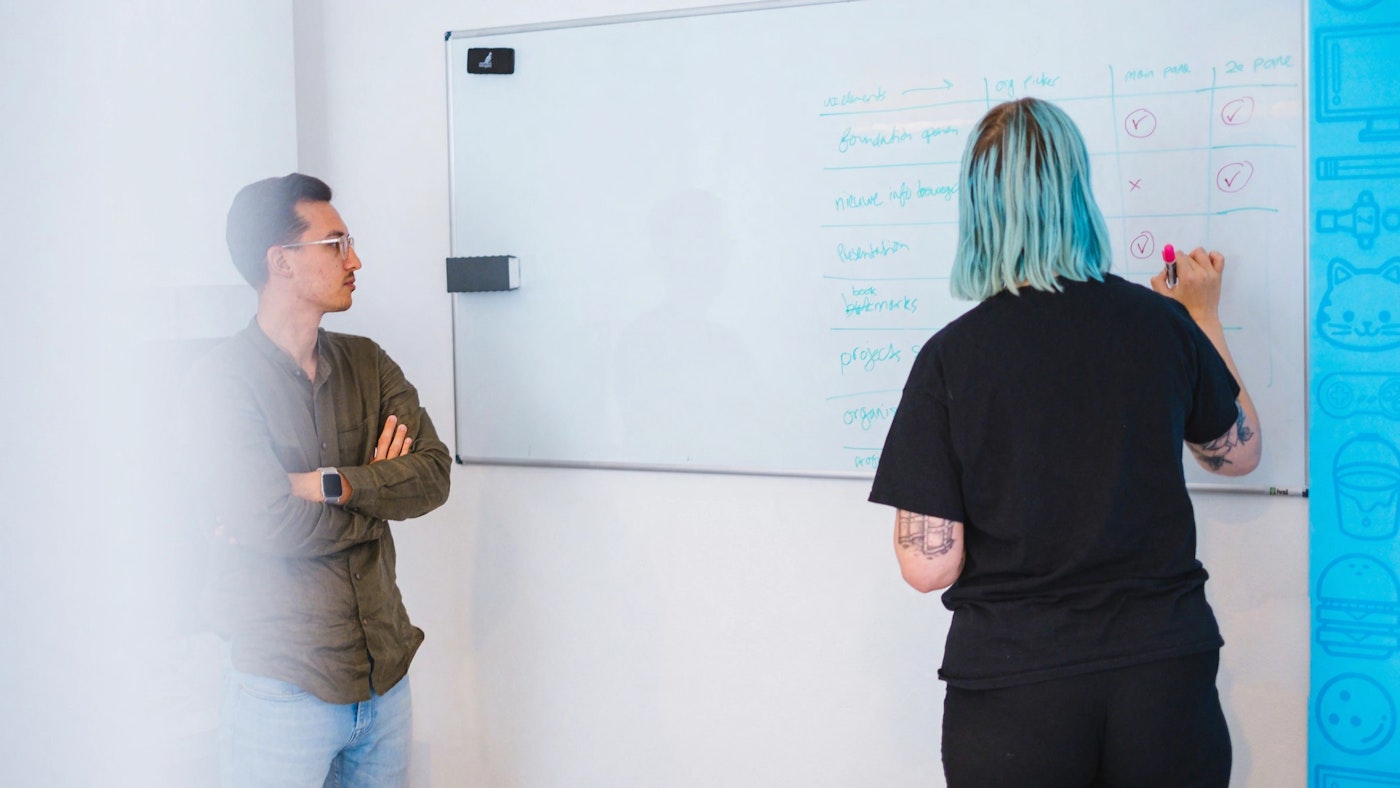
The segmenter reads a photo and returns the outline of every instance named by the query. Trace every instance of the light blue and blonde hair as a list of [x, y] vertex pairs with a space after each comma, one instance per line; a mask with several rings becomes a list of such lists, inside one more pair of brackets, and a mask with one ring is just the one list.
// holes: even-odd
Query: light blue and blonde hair
[[1101, 280], [1112, 264], [1106, 223], [1093, 198], [1088, 157], [1082, 136], [1073, 121], [1057, 106], [1031, 97], [997, 105], [979, 121], [962, 157], [959, 182], [959, 239], [951, 276], [952, 295], [965, 300], [982, 301], [1005, 289], [1017, 294], [1019, 282], [1037, 290], [1060, 291], [1057, 277], [1078, 281]]

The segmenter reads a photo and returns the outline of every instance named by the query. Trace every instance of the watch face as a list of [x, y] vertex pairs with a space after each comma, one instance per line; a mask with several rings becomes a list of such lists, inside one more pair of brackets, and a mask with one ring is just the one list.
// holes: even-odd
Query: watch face
[[342, 494], [342, 481], [339, 473], [327, 473], [322, 476], [322, 490], [323, 496], [327, 499], [338, 499]]

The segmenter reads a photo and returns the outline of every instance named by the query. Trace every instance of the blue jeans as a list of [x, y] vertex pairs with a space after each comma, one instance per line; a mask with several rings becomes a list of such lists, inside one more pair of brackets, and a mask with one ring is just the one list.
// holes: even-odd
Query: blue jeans
[[324, 702], [292, 683], [227, 669], [220, 732], [221, 784], [226, 788], [262, 787], [317, 788], [324, 786], [407, 786], [412, 737], [411, 694], [407, 675], [385, 695], [373, 695], [369, 701], [340, 705]]

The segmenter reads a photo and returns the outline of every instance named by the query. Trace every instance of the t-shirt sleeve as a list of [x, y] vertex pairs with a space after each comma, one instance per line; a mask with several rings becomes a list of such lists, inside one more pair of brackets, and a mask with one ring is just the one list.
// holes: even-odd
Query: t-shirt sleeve
[[934, 393], [942, 391], [942, 383], [935, 364], [925, 357], [914, 367], [890, 427], [878, 465], [869, 500], [912, 512], [966, 522], [961, 491], [961, 475], [951, 439], [949, 409], [944, 398]]
[[1241, 389], [1225, 362], [1210, 341], [1194, 322], [1190, 322], [1189, 327], [1196, 352], [1197, 372], [1192, 406], [1185, 425], [1184, 436], [1186, 441], [1195, 444], [1204, 444], [1226, 435], [1239, 416], [1237, 400]]

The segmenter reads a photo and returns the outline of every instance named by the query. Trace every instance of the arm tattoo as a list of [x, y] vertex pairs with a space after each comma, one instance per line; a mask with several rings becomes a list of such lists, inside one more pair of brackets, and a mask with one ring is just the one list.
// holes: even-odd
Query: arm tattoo
[[1243, 445], [1254, 437], [1254, 431], [1247, 426], [1244, 413], [1237, 403], [1237, 420], [1230, 430], [1219, 438], [1199, 446], [1188, 444], [1189, 449], [1198, 460], [1212, 470], [1218, 470], [1226, 464], [1232, 464], [1228, 457], [1234, 447]]
[[898, 544], [901, 549], [915, 551], [930, 560], [949, 552], [954, 548], [953, 529], [954, 521], [900, 510], [897, 517], [898, 531]]

